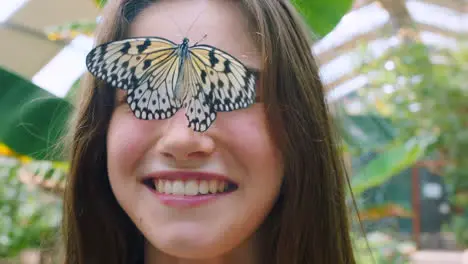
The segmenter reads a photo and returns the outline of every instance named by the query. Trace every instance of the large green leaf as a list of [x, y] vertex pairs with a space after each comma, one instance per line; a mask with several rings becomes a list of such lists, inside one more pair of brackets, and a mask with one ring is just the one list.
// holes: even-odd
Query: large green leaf
[[353, 1], [351, 0], [329, 0], [325, 1], [311, 0], [291, 0], [291, 1], [302, 15], [307, 23], [311, 28], [314, 33], [319, 37], [323, 37], [327, 34], [334, 29], [344, 15], [351, 9]]
[[2, 142], [19, 154], [27, 155], [35, 159], [61, 160], [60, 149], [57, 145], [65, 128], [66, 123], [72, 108], [71, 104], [65, 100], [58, 98], [30, 82], [15, 74], [0, 68], [0, 82], [3, 86], [0, 90], [0, 142]]
[[379, 154], [376, 158], [371, 161], [354, 176], [352, 177], [351, 182], [352, 190], [355, 197], [357, 197], [367, 190], [378, 186], [384, 183], [397, 174], [417, 162], [425, 153], [428, 146], [434, 142], [434, 138], [426, 138], [422, 139], [418, 138], [414, 138], [406, 142], [395, 144], [385, 151]]

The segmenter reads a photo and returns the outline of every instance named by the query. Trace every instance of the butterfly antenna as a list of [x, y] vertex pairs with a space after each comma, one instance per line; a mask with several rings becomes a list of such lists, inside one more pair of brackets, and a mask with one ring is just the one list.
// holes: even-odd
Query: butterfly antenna
[[[178, 23], [176, 22], [177, 21], [172, 18], [174, 17], [170, 17], [170, 18], [177, 27], [178, 28], [178, 32], [182, 32], [182, 30]], [[176, 34], [177, 37], [183, 38], [184, 36], [179, 33], [180, 34]]]
[[201, 39], [194, 44], [194, 46], [199, 44], [197, 43], [199, 43], [204, 40], [207, 36], [207, 34], [205, 34]]
[[200, 12], [190, 26], [187, 31], [185, 35], [187, 36], [191, 29], [195, 23], [200, 17], [201, 15], [204, 11], [204, 10]]

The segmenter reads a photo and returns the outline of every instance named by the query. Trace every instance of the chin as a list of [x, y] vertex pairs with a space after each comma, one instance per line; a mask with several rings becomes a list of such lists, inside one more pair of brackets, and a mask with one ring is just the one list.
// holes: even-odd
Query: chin
[[208, 259], [220, 257], [230, 251], [235, 247], [225, 243], [224, 239], [207, 239], [207, 237], [200, 234], [196, 235], [194, 234], [175, 234], [169, 238], [168, 238], [163, 241], [159, 238], [148, 241], [148, 245], [152, 250], [178, 258], [185, 259]]

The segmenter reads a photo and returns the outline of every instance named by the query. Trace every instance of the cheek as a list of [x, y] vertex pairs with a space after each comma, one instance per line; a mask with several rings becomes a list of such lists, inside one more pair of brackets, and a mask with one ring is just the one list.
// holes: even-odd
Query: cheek
[[219, 126], [222, 131], [225, 147], [236, 160], [240, 164], [247, 170], [257, 175], [250, 180], [255, 181], [269, 181], [265, 184], [276, 184], [281, 181], [283, 172], [283, 167], [281, 155], [279, 150], [269, 134], [267, 122], [262, 104], [256, 104], [251, 108], [243, 110], [226, 113], [219, 120]]
[[151, 130], [149, 122], [136, 119], [128, 113], [122, 113], [117, 110], [114, 114], [111, 120], [107, 137], [107, 146], [109, 169], [116, 167], [128, 170], [133, 168], [144, 153], [146, 148], [150, 145], [151, 138], [149, 135]]
[[242, 175], [237, 195], [240, 198], [230, 207], [243, 224], [245, 234], [252, 233], [258, 228], [268, 215], [274, 205], [279, 194], [283, 177], [283, 163], [281, 153], [272, 139], [270, 135], [266, 117], [264, 110], [261, 104], [256, 104], [254, 107], [236, 112], [230, 112], [221, 117], [218, 124], [223, 136], [220, 140], [224, 149], [230, 153], [226, 155], [231, 163], [228, 167], [242, 170], [234, 172], [238, 175]]

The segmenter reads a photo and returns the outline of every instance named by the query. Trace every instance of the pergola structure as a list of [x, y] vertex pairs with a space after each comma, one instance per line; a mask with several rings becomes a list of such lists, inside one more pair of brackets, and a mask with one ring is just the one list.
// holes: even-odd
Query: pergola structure
[[345, 16], [337, 27], [328, 35], [314, 46], [314, 50], [319, 59], [326, 84], [329, 91], [329, 98], [333, 100], [337, 99], [348, 93], [366, 85], [367, 81], [359, 72], [353, 56], [357, 55], [357, 44], [365, 44], [370, 52], [377, 56], [382, 56], [390, 48], [399, 44], [406, 38], [416, 39], [436, 48], [442, 48], [457, 49], [457, 41], [468, 38], [468, 0], [463, 0], [356, 0], [352, 11]]
[[[352, 59], [358, 43], [367, 43], [368, 47], [377, 54], [384, 54], [387, 49], [399, 43], [403, 37], [417, 38], [430, 45], [453, 48], [457, 45], [456, 40], [468, 36], [468, 0], [356, 0], [353, 8], [330, 34], [316, 43], [312, 49], [319, 59], [322, 75], [328, 90], [330, 99], [335, 100], [347, 93], [365, 85], [366, 81], [357, 71]], [[72, 22], [81, 21], [94, 22], [99, 15], [99, 11], [92, 0], [9, 0], [0, 2], [0, 37], [2, 44], [0, 51], [0, 66], [17, 73], [56, 95], [64, 96], [73, 83], [85, 72], [84, 56], [92, 48], [92, 39], [84, 36], [79, 36], [73, 40], [59, 41], [51, 41], [45, 32], [47, 28]]]

